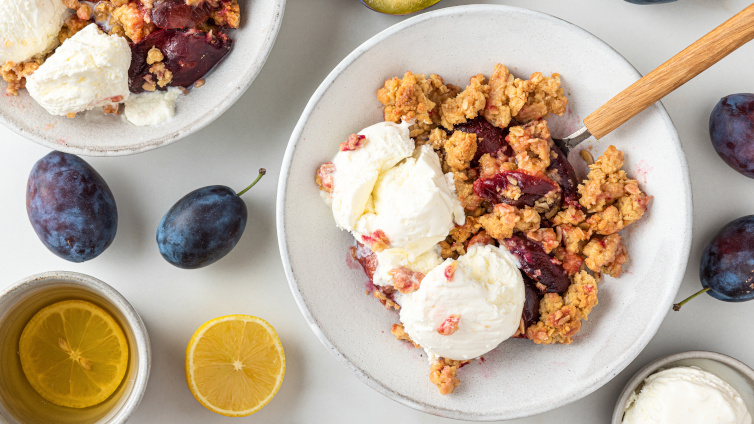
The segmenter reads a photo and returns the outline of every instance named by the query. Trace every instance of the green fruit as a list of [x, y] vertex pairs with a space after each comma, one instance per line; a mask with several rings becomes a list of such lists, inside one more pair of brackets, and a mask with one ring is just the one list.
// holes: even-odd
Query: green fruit
[[441, 0], [362, 0], [362, 3], [371, 9], [382, 13], [394, 15], [403, 15], [416, 12], [438, 3]]

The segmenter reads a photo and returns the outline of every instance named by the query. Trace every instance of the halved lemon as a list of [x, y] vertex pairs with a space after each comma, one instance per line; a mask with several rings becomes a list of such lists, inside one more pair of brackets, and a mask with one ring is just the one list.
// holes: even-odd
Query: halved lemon
[[124, 378], [128, 365], [128, 345], [124, 333], [113, 317], [101, 308], [89, 302], [81, 300], [67, 300], [46, 307], [36, 313], [23, 329], [19, 343], [19, 355], [23, 371], [30, 384], [39, 395], [54, 404], [74, 408], [84, 408], [101, 403], [114, 393]]
[[257, 412], [273, 398], [281, 386], [285, 372], [285, 359], [283, 347], [273, 327], [263, 319], [246, 315], [230, 315], [211, 320], [202, 325], [191, 338], [186, 351], [185, 368], [186, 379], [190, 391], [197, 400], [208, 409], [216, 413], [227, 416], [246, 416]]

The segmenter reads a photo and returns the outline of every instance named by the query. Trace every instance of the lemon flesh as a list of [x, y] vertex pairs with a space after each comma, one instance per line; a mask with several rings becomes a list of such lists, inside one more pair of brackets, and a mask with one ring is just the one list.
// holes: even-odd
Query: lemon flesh
[[416, 12], [438, 3], [441, 0], [361, 0], [368, 7], [376, 11], [383, 13], [395, 15], [402, 15]]
[[128, 365], [128, 345], [124, 333], [112, 316], [98, 306], [84, 300], [68, 300], [48, 306], [36, 313], [23, 329], [19, 343], [19, 355], [24, 374], [35, 391], [43, 398], [57, 405], [74, 408], [85, 408], [101, 403], [113, 394], [124, 378]]
[[230, 315], [212, 320], [201, 326], [192, 337], [187, 347], [185, 369], [187, 383], [190, 391], [201, 404], [212, 411], [225, 416], [246, 416], [257, 412], [273, 398], [281, 386], [285, 372], [285, 358], [282, 345], [273, 327], [262, 319], [246, 315]]

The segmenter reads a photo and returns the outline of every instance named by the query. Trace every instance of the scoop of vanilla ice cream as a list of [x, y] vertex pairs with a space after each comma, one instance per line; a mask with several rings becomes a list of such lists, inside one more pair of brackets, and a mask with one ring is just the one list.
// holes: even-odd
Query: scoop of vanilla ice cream
[[38, 54], [47, 52], [58, 44], [58, 34], [63, 25], [65, 19], [70, 13], [61, 0], [0, 0], [0, 64], [10, 61], [16, 63], [25, 61]]
[[414, 142], [409, 136], [409, 123], [397, 124], [390, 122], [382, 122], [366, 128], [357, 134], [365, 136], [362, 146], [354, 150], [340, 151], [336, 154], [332, 162], [335, 167], [333, 175], [332, 209], [336, 223], [340, 228], [352, 231], [359, 217], [363, 214], [370, 196], [380, 174], [396, 165], [400, 161], [412, 155], [414, 148]]
[[63, 43], [27, 80], [27, 89], [32, 98], [53, 115], [66, 115], [104, 106], [117, 104], [127, 99], [129, 95], [128, 80], [128, 71], [131, 60], [131, 51], [126, 40], [116, 35], [107, 35], [100, 31], [96, 24], [90, 24]]
[[440, 253], [440, 249], [438, 245], [411, 260], [406, 252], [400, 249], [387, 249], [375, 253], [376, 257], [377, 263], [373, 276], [373, 282], [375, 285], [388, 286], [393, 286], [393, 278], [389, 273], [391, 270], [402, 267], [408, 268], [412, 271], [419, 272], [425, 275], [443, 262]]
[[438, 156], [428, 144], [417, 148], [411, 157], [380, 175], [374, 187], [365, 212], [357, 221], [353, 232], [357, 239], [367, 236], [378, 230], [383, 231], [389, 241], [389, 247], [405, 251], [411, 261], [446, 238], [455, 224], [462, 225], [465, 221], [465, 214], [454, 192], [454, 188], [443, 173]]
[[[433, 269], [424, 277], [418, 290], [403, 297], [400, 312], [400, 319], [410, 337], [426, 350], [430, 359], [440, 357], [456, 360], [468, 360], [485, 354], [513, 335], [519, 327], [525, 301], [524, 281], [517, 267], [517, 261], [507, 250], [489, 245], [474, 245], [456, 261], [455, 272], [449, 272], [448, 268], [453, 266], [453, 260], [449, 259]], [[458, 317], [457, 330], [448, 336], [438, 331], [451, 316]]]
[[738, 392], [726, 382], [715, 375], [696, 367], [678, 367], [660, 371], [646, 378], [639, 393], [635, 393], [629, 398], [623, 420], [623, 424], [752, 424], [752, 418]]

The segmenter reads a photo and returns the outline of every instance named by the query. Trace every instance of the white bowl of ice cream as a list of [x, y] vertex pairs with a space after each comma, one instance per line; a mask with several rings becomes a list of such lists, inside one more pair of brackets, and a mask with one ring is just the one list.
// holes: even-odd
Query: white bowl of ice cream
[[623, 390], [616, 405], [611, 424], [694, 424], [698, 423], [739, 424], [751, 424], [754, 411], [754, 370], [742, 362], [720, 353], [704, 351], [691, 351], [674, 354], [659, 359], [647, 365], [634, 375]]
[[[94, 33], [96, 28], [85, 28], [89, 34], [76, 34], [76, 40], [68, 39], [46, 61], [28, 80], [27, 89], [18, 90], [18, 96], [0, 95], [0, 123], [28, 139], [53, 149], [84, 155], [109, 156], [132, 154], [161, 147], [193, 133], [206, 126], [228, 109], [245, 91], [261, 69], [274, 43], [282, 20], [285, 0], [264, 1], [240, 0], [241, 26], [227, 32], [234, 43], [230, 51], [202, 81], [204, 85], [184, 95], [176, 88], [130, 97], [131, 110], [126, 114], [122, 103], [118, 116], [104, 114], [102, 106], [129, 101], [128, 80], [122, 77], [131, 60], [125, 38]], [[5, 0], [0, 2], [0, 37], [5, 47], [0, 47], [0, 63], [24, 61], [57, 45], [58, 34], [64, 21], [72, 12], [61, 5], [63, 0]], [[78, 113], [73, 120], [64, 115], [83, 109], [92, 109]], [[7, 86], [0, 81], [3, 91]]]
[[[390, 328], [399, 318], [365, 293], [367, 278], [349, 254], [355, 234], [379, 241], [381, 225], [372, 225], [382, 214], [378, 198], [370, 207], [376, 217], [357, 210], [355, 221], [351, 213], [336, 214], [324, 204], [314, 177], [323, 163], [341, 161], [333, 156], [350, 135], [371, 132], [370, 127], [385, 120], [375, 93], [388, 79], [407, 72], [440, 74], [446, 82], [465, 87], [471, 75], [491, 72], [497, 63], [507, 64], [515, 75], [525, 77], [536, 71], [560, 74], [572, 109], [563, 118], [551, 120], [554, 137], [563, 136], [585, 116], [640, 77], [637, 71], [610, 47], [576, 26], [540, 13], [507, 6], [473, 5], [436, 10], [404, 21], [368, 40], [340, 63], [322, 83], [309, 102], [292, 135], [282, 167], [278, 191], [277, 229], [282, 260], [294, 298], [317, 337], [344, 365], [375, 390], [407, 406], [436, 415], [469, 420], [502, 420], [534, 415], [574, 401], [598, 389], [625, 368], [649, 342], [670, 308], [685, 270], [690, 245], [691, 203], [688, 173], [676, 131], [660, 103], [653, 106], [600, 142], [588, 143], [595, 158], [612, 143], [625, 152], [627, 172], [640, 178], [642, 188], [655, 197], [648, 214], [624, 235], [632, 256], [628, 273], [616, 281], [609, 278], [600, 283], [601, 298], [571, 345], [537, 346], [529, 340], [509, 339], [460, 370], [461, 385], [450, 395], [442, 395], [428, 377], [430, 372], [426, 352], [395, 340]], [[439, 291], [419, 290], [428, 296], [404, 307], [403, 315], [443, 302], [461, 307], [465, 299], [489, 299], [474, 306], [478, 319], [468, 320], [498, 330], [468, 352], [445, 352], [442, 343], [431, 349], [451, 357], [476, 356], [511, 335], [505, 318], [521, 312], [515, 308], [505, 314], [483, 316], [484, 308], [494, 303], [498, 292], [486, 291], [483, 279], [475, 274], [474, 260], [464, 265], [459, 258], [463, 283], [458, 294], [440, 298]], [[412, 218], [428, 239], [444, 238], [446, 233], [435, 234], [434, 212], [424, 216], [423, 204], [442, 214], [446, 232], [453, 212], [445, 203], [442, 182], [425, 166], [424, 181], [435, 181], [425, 201], [414, 201], [411, 187], [392, 190], [393, 196], [407, 199], [393, 216]], [[421, 343], [431, 345], [441, 319], [424, 310], [416, 320], [403, 316], [414, 333], [427, 332]], [[353, 176], [352, 194], [359, 192], [357, 181], [372, 181], [365, 195], [381, 184], [369, 162], [364, 160], [361, 174]], [[394, 171], [395, 177], [428, 164], [412, 146], [402, 156], [406, 170]], [[432, 272], [443, 262], [436, 257], [427, 257], [424, 289], [436, 286]], [[496, 285], [510, 299], [495, 306], [498, 310], [517, 303], [521, 293]], [[410, 249], [387, 262], [397, 265], [409, 260]], [[365, 144], [363, 152], [375, 159], [388, 157]], [[453, 336], [464, 334], [464, 317]], [[374, 284], [387, 277], [377, 269]], [[478, 253], [487, 261], [497, 252]], [[506, 269], [504, 258], [500, 258], [499, 270]], [[350, 231], [338, 231], [336, 223]]]

